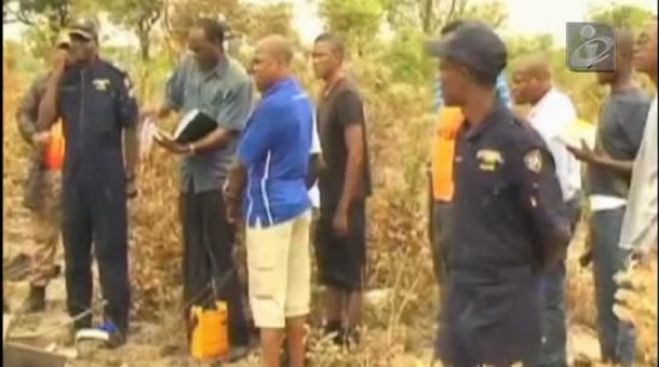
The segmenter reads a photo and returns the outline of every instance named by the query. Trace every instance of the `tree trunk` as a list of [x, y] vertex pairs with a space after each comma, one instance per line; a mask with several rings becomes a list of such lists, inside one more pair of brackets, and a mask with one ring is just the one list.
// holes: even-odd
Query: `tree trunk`
[[143, 31], [138, 31], [138, 36], [140, 47], [141, 61], [145, 62], [149, 61], [150, 57], [149, 58], [150, 45], [149, 32], [147, 31], [141, 30]]
[[424, 7], [422, 23], [422, 27], [423, 31], [425, 34], [429, 34], [431, 30], [433, 15], [433, 0], [425, 0], [424, 3]]

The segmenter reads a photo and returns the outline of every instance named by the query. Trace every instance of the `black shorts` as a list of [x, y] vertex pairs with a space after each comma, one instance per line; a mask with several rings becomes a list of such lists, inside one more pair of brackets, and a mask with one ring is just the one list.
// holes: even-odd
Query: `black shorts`
[[347, 237], [341, 238], [337, 237], [333, 228], [333, 219], [336, 207], [321, 208], [315, 235], [315, 244], [320, 283], [326, 286], [348, 291], [361, 290], [365, 279], [364, 273], [366, 261], [366, 220], [365, 203], [361, 201], [353, 204], [349, 212], [348, 222], [349, 226], [349, 233]]

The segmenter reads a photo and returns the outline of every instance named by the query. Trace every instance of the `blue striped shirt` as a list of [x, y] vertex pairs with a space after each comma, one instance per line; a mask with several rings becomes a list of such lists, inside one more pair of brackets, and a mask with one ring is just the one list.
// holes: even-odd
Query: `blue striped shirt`
[[263, 98], [254, 111], [240, 140], [238, 147], [238, 160], [248, 171], [246, 196], [244, 204], [245, 221], [249, 227], [269, 227], [295, 218], [310, 208], [310, 200], [307, 192], [306, 183], [314, 117], [314, 106], [298, 82], [291, 78], [280, 81], [263, 94]]
[[[498, 77], [496, 83], [496, 90], [498, 98], [503, 102], [511, 109], [513, 104], [512, 98], [505, 75], [502, 71]], [[438, 111], [444, 106], [444, 102], [441, 90], [441, 83], [439, 79], [437, 79], [434, 86], [435, 91], [434, 110]]]

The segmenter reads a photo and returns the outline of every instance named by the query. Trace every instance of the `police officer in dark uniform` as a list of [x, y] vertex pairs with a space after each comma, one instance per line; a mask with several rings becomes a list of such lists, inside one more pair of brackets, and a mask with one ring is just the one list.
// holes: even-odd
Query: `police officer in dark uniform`
[[[107, 301], [102, 329], [110, 334], [111, 345], [124, 343], [128, 328], [129, 306], [129, 288], [127, 246], [127, 197], [134, 195], [135, 168], [137, 159], [137, 141], [136, 126], [138, 111], [130, 80], [124, 72], [98, 56], [98, 36], [96, 23], [88, 19], [72, 27], [70, 33], [72, 65], [58, 65], [49, 80], [45, 96], [40, 106], [40, 124], [49, 125], [59, 117], [63, 119], [63, 129], [67, 144], [63, 172], [63, 228], [66, 268], [67, 307], [70, 315], [75, 316], [89, 309], [92, 301], [92, 273], [91, 268], [92, 238], [98, 266], [103, 297]], [[91, 327], [91, 315], [78, 320], [75, 324], [76, 329]]]
[[457, 137], [454, 167], [455, 197], [455, 246], [450, 259], [453, 272], [448, 281], [440, 324], [436, 354], [447, 365], [462, 367], [482, 365], [507, 366], [522, 362], [524, 366], [536, 366], [541, 343], [541, 294], [539, 286], [539, 273], [562, 259], [569, 239], [569, 228], [552, 159], [542, 139], [526, 122], [515, 117], [509, 108], [497, 102], [495, 88], [497, 75], [506, 67], [507, 55], [505, 45], [491, 29], [479, 23], [466, 22], [445, 38], [428, 44], [428, 52], [439, 58], [443, 94], [447, 105], [460, 106], [466, 119]]

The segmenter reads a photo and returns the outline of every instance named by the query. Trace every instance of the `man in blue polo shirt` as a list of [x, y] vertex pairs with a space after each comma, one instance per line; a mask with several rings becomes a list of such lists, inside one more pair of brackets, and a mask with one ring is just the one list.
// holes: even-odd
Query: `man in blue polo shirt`
[[[289, 72], [293, 54], [291, 45], [281, 36], [268, 36], [258, 43], [253, 64], [253, 77], [263, 98], [249, 120], [238, 147], [237, 163], [231, 172], [226, 190], [229, 220], [235, 221], [241, 201], [244, 208], [249, 285], [249, 297], [255, 323], [261, 332], [261, 342], [264, 367], [278, 366], [284, 334], [287, 341], [290, 366], [304, 366], [305, 319], [309, 311], [310, 287], [309, 231], [311, 222], [310, 203], [306, 185], [312, 136], [314, 108], [306, 93]], [[246, 185], [244, 198], [241, 192]]]

